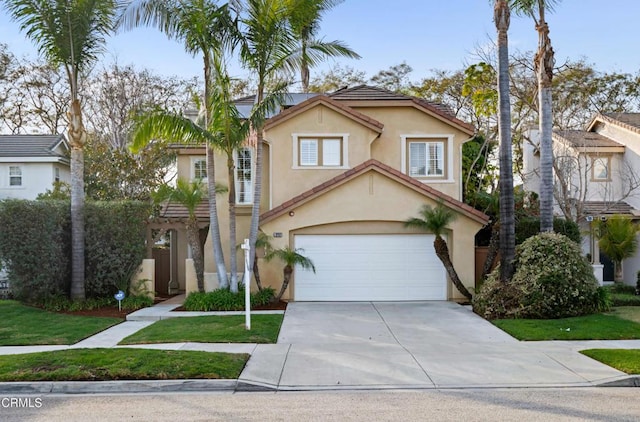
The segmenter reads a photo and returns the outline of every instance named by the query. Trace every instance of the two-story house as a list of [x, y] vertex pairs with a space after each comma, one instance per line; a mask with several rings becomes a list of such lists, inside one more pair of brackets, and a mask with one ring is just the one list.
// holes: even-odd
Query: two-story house
[[[583, 233], [583, 249], [597, 267], [602, 263], [604, 267], [601, 281], [613, 281], [614, 270], [611, 261], [599, 251], [597, 240], [593, 235], [590, 223], [595, 219], [605, 219], [612, 215], [626, 215], [634, 219], [640, 218], [640, 113], [613, 113], [596, 115], [584, 130], [575, 130], [553, 131], [554, 153], [554, 194], [556, 214], [563, 216], [579, 223]], [[530, 133], [530, 141], [524, 144], [524, 190], [539, 192], [539, 155], [537, 150], [538, 140], [537, 130]], [[625, 284], [635, 285], [637, 272], [640, 268], [640, 255], [623, 261]]]
[[[464, 283], [472, 290], [474, 283], [474, 236], [488, 221], [487, 216], [462, 202], [461, 153], [462, 145], [474, 136], [474, 128], [456, 118], [442, 105], [368, 86], [358, 86], [326, 95], [294, 94], [282, 111], [267, 121], [264, 132], [260, 229], [273, 238], [273, 246], [299, 248], [315, 263], [316, 273], [297, 269], [285, 299], [303, 301], [420, 300], [444, 300], [462, 297], [448, 279], [444, 268], [434, 253], [434, 235], [405, 227], [403, 221], [417, 216], [422, 204], [443, 204], [458, 214], [446, 236], [453, 263]], [[254, 151], [248, 147], [238, 151], [236, 158], [236, 189], [238, 240], [248, 236], [255, 175]], [[178, 148], [178, 176], [190, 179], [206, 177], [204, 148]], [[260, 261], [262, 283], [279, 287], [282, 280], [282, 264], [275, 261], [267, 263]], [[184, 268], [187, 248], [185, 236], [179, 236], [176, 266], [180, 288], [185, 289]], [[228, 213], [225, 198], [219, 196], [218, 209], [224, 251], [228, 251]], [[227, 169], [225, 158], [218, 156], [216, 160], [216, 181], [225, 182]], [[205, 272], [215, 273], [209, 238], [206, 245]], [[249, 108], [254, 98], [244, 98], [239, 105]], [[205, 208], [199, 215], [203, 221], [209, 220]], [[237, 255], [242, 266], [241, 250]]]
[[53, 187], [53, 183], [57, 181], [64, 182], [70, 182], [69, 147], [64, 135], [0, 135], [0, 199], [10, 198], [27, 199], [33, 200], [40, 194]]

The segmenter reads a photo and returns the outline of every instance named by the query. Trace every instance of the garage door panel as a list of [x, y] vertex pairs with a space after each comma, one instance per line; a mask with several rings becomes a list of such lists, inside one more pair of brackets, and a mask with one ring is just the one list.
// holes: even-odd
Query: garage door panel
[[375, 300], [446, 300], [446, 279], [444, 269], [439, 259], [434, 255], [432, 235], [296, 235], [295, 240], [295, 247], [304, 249], [304, 255], [310, 258], [316, 266], [316, 273], [297, 268], [295, 276], [295, 300], [340, 301]]

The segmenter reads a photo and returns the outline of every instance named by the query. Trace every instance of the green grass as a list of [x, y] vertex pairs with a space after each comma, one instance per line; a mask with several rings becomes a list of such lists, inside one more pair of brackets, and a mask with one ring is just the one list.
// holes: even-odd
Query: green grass
[[5, 356], [0, 356], [0, 381], [77, 381], [179, 379], [237, 379], [250, 355], [244, 354], [214, 353], [195, 351], [180, 351], [129, 349], [78, 349]]
[[528, 320], [522, 319], [500, 320], [491, 321], [493, 324], [520, 340], [536, 341], [551, 340], [609, 340], [640, 339], [640, 324], [614, 315], [606, 314], [593, 314], [595, 315], [558, 319], [542, 320], [532, 319]]
[[76, 316], [49, 312], [23, 305], [16, 301], [0, 300], [0, 346], [17, 345], [63, 345], [72, 344], [123, 321], [122, 319], [114, 318]]
[[581, 353], [592, 358], [612, 367], [628, 374], [640, 374], [640, 350], [604, 349], [590, 349], [581, 351]]
[[636, 306], [622, 306], [614, 308], [611, 312], [607, 313], [627, 320], [633, 321], [640, 324], [640, 307]]
[[145, 328], [122, 340], [119, 344], [175, 343], [180, 342], [225, 343], [275, 343], [283, 320], [283, 314], [264, 314], [251, 316], [251, 330], [245, 330], [245, 315], [187, 317], [173, 318], [159, 321]]

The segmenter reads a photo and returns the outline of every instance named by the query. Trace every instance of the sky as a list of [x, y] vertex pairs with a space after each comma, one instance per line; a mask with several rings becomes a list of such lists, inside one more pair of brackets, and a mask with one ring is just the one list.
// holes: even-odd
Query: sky
[[[326, 40], [342, 40], [363, 57], [359, 60], [343, 59], [331, 60], [312, 72], [312, 76], [337, 64], [363, 71], [370, 77], [382, 69], [404, 62], [413, 67], [412, 81], [427, 76], [431, 70], [457, 70], [478, 61], [475, 51], [490, 46], [495, 38], [495, 27], [493, 23], [493, 0], [346, 0], [341, 4], [327, 13], [322, 21], [321, 36]], [[637, 73], [640, 69], [640, 26], [636, 23], [640, 14], [640, 0], [565, 0], [559, 2], [548, 18], [551, 39], [556, 55], [556, 64], [560, 65], [568, 60], [584, 59], [599, 71]], [[164, 76], [176, 75], [189, 78], [202, 76], [202, 59], [186, 54], [179, 43], [165, 39], [165, 35], [152, 28], [142, 28], [119, 34], [109, 40], [104, 58], [107, 63], [115, 60], [122, 65], [133, 64], [140, 68], [149, 68]], [[509, 36], [509, 51], [534, 51], [537, 46], [537, 35], [531, 18], [512, 15]], [[15, 55], [35, 57], [37, 53], [32, 45], [19, 31], [18, 24], [10, 21], [5, 11], [0, 10], [0, 43], [5, 43]], [[246, 77], [249, 73], [235, 65], [231, 71], [236, 77]]]

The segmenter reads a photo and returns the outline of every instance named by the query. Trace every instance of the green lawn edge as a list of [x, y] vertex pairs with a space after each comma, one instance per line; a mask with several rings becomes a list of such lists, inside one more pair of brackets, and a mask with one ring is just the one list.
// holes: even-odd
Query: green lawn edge
[[92, 349], [71, 349], [58, 351], [0, 356], [0, 382], [25, 381], [98, 381], [121, 380], [158, 380], [181, 379], [237, 379], [249, 358], [249, 354], [237, 354], [213, 352], [162, 350], [119, 348], [115, 349], [96, 348]]
[[614, 315], [600, 314], [586, 316], [547, 320], [535, 319], [507, 319], [490, 321], [496, 326], [519, 340], [526, 341], [578, 340], [619, 340], [640, 339], [640, 324]]
[[589, 349], [580, 351], [583, 354], [604, 364], [631, 375], [635, 375], [640, 374], [640, 349]]
[[71, 345], [124, 321], [123, 319], [115, 318], [80, 316], [51, 312], [22, 304], [16, 301], [8, 300], [0, 300], [0, 342], [0, 346], [60, 345]]
[[245, 330], [245, 315], [179, 317], [161, 320], [123, 339], [118, 345], [170, 343], [195, 342], [202, 343], [276, 343], [284, 316], [283, 314], [260, 314], [251, 316], [251, 330]]

